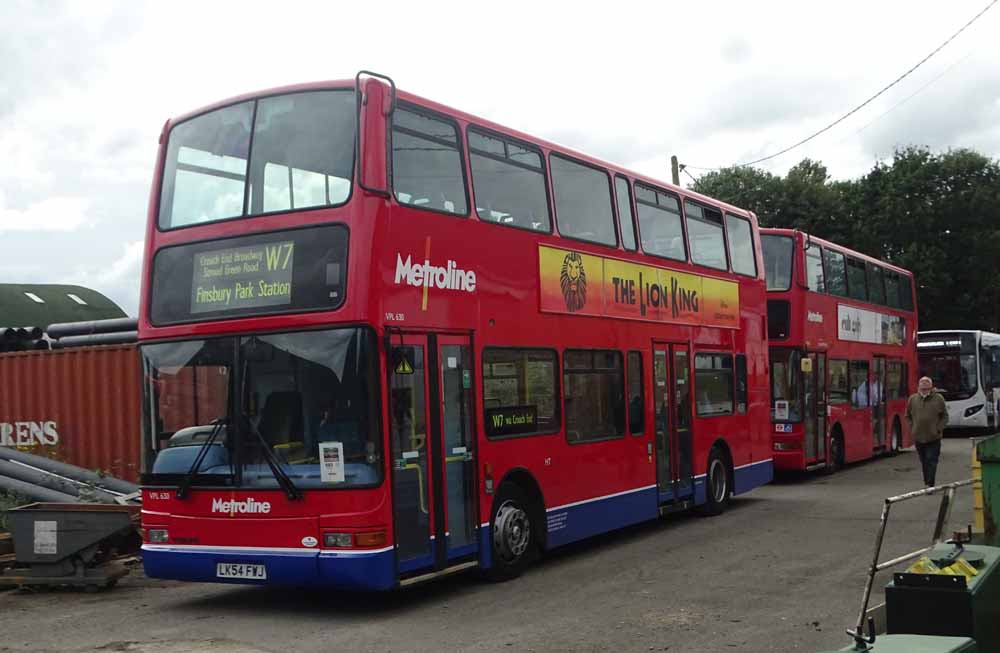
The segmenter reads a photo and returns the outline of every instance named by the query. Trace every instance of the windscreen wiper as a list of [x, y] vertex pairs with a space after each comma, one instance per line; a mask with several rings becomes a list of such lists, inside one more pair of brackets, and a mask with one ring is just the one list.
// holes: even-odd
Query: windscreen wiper
[[185, 498], [196, 475], [208, 452], [221, 431], [222, 431], [226, 424], [225, 418], [218, 418], [209, 423], [214, 426], [209, 436], [199, 450], [194, 462], [186, 475], [181, 481], [178, 486], [176, 494], [176, 498], [181, 499]]
[[288, 476], [282, 468], [280, 462], [261, 433], [255, 428], [251, 426], [250, 429], [257, 437], [262, 448], [264, 458], [272, 472], [279, 485], [290, 500], [298, 500], [303, 498], [302, 493]]

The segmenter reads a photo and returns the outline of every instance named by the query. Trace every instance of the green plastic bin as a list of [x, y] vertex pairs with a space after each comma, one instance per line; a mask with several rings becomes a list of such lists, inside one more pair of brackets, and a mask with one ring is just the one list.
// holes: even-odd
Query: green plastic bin
[[984, 544], [995, 546], [1000, 546], [1000, 533], [997, 528], [1000, 523], [1000, 435], [996, 435], [977, 443], [977, 456], [981, 467], [982, 483]]

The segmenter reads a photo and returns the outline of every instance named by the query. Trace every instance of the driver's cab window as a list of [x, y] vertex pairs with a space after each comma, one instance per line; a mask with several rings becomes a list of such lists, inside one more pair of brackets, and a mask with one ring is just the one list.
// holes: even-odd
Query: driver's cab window
[[[274, 476], [265, 458], [264, 446], [282, 463], [290, 466], [288, 472], [297, 485], [335, 486], [339, 484], [364, 485], [378, 481], [376, 445], [371, 436], [377, 431], [376, 397], [372, 396], [370, 383], [372, 356], [367, 338], [352, 329], [338, 332], [261, 335], [241, 338], [241, 375], [244, 439], [243, 444], [244, 484], [251, 485], [274, 482]], [[343, 465], [344, 478], [325, 476], [320, 465], [330, 456], [336, 458], [337, 466]]]

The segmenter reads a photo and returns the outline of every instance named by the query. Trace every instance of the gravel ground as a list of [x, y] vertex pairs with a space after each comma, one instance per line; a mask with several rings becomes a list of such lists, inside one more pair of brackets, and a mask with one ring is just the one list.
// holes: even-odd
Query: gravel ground
[[[494, 586], [470, 573], [388, 594], [360, 595], [337, 592], [308, 592], [155, 581], [134, 572], [110, 592], [94, 595], [70, 591], [0, 592], [0, 651], [122, 651], [132, 653], [301, 651], [826, 651], [850, 644], [843, 632], [855, 617], [884, 497], [921, 487], [919, 463], [914, 451], [853, 466], [832, 476], [808, 476], [782, 480], [734, 500], [731, 510], [720, 517], [675, 516], [554, 551], [520, 579]], [[929, 541], [938, 500], [920, 499], [895, 508], [884, 555], [899, 555]], [[951, 438], [944, 443], [938, 481], [944, 482], [969, 478], [970, 442]], [[960, 491], [950, 523], [958, 529], [971, 520], [971, 492]], [[875, 586], [881, 589], [889, 576], [882, 576]]]

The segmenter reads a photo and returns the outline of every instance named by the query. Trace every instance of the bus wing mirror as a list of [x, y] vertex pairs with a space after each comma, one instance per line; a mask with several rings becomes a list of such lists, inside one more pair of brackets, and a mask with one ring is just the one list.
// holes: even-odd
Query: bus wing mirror
[[[395, 109], [396, 101], [396, 88], [393, 80], [383, 75], [362, 70], [356, 75], [357, 131], [355, 164], [357, 171], [358, 186], [364, 191], [390, 198], [390, 178], [388, 154], [391, 134], [391, 116]], [[387, 85], [379, 80], [386, 80]]]

